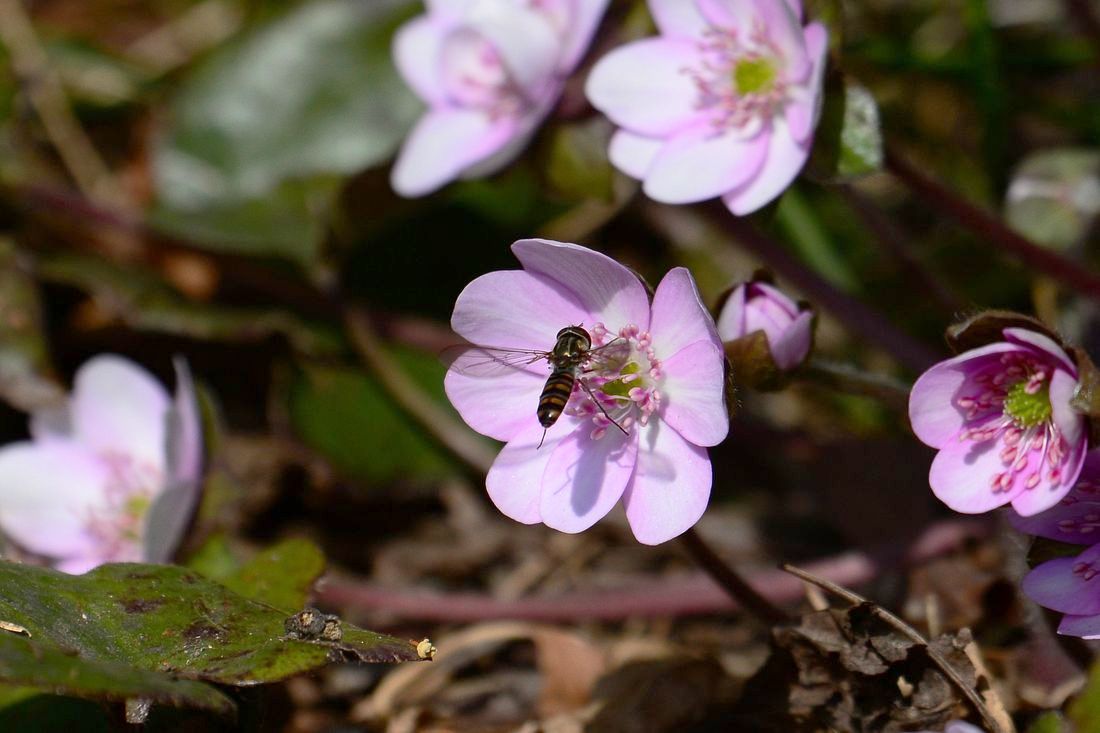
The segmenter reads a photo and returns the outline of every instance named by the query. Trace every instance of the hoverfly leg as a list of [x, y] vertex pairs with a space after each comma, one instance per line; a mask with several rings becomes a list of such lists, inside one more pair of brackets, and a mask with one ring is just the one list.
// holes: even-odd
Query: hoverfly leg
[[544, 430], [542, 436], [538, 445], [535, 450], [541, 449], [542, 446], [545, 440], [545, 439], [548, 429], [544, 428]]
[[621, 431], [625, 435], [629, 435], [629, 432], [613, 418], [610, 415], [598, 400], [583, 379], [578, 379], [578, 382], [584, 391], [605, 417]]

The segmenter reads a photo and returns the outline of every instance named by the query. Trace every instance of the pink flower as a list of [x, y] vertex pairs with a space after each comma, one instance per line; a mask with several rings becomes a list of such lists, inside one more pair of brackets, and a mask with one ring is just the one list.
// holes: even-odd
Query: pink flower
[[202, 449], [200, 421], [189, 372], [182, 361], [177, 362], [177, 393], [174, 401], [151, 375], [128, 359], [105, 354], [89, 360], [77, 371], [73, 392], [66, 406], [32, 414], [30, 426], [33, 439], [0, 447], [0, 530], [23, 551], [44, 558], [63, 572], [80, 573], [106, 562], [139, 561], [168, 562], [183, 534], [197, 498], [201, 475]]
[[644, 193], [657, 201], [675, 204], [694, 202], [721, 196], [733, 214], [746, 215], [768, 204], [790, 184], [807, 159], [820, 111], [827, 44], [827, 30], [819, 22], [802, 27], [800, 0], [649, 0], [649, 7], [662, 36], [629, 43], [601, 59], [590, 74], [586, 89], [589, 101], [622, 128], [612, 139], [609, 153], [613, 164], [628, 175], [643, 180]]
[[1100, 542], [1100, 451], [1093, 450], [1087, 454], [1078, 479], [1072, 490], [1064, 496], [1052, 507], [1035, 515], [1024, 517], [1013, 513], [1009, 514], [1009, 521], [1018, 531], [1066, 543], [1088, 545]]
[[1075, 558], [1057, 558], [1041, 564], [1029, 572], [1022, 581], [1022, 588], [1025, 594], [1040, 605], [1065, 614], [1058, 628], [1058, 633], [1090, 639], [1100, 638], [1100, 577], [1100, 544], [1095, 544]]
[[956, 511], [978, 514], [1010, 502], [1020, 515], [1030, 516], [1055, 505], [1074, 487], [1087, 451], [1086, 418], [1069, 405], [1078, 381], [1078, 370], [1062, 348], [1046, 335], [1022, 328], [1005, 328], [1002, 332], [1005, 340], [967, 351], [924, 372], [912, 389], [909, 405], [911, 425], [918, 438], [939, 451], [930, 470], [930, 484], [937, 497]]
[[738, 287], [732, 292], [722, 308], [717, 324], [719, 336], [724, 341], [734, 341], [761, 330], [766, 336], [770, 353], [775, 364], [780, 370], [789, 370], [801, 364], [808, 354], [812, 343], [813, 312], [809, 310], [803, 310], [790, 298], [780, 290], [764, 282], [749, 282]]
[[686, 268], [675, 268], [661, 281], [651, 303], [644, 286], [630, 270], [602, 254], [577, 245], [534, 239], [517, 241], [511, 248], [524, 269], [492, 272], [475, 279], [458, 297], [452, 318], [454, 331], [478, 346], [546, 351], [553, 348], [560, 328], [581, 325], [591, 336], [593, 356], [585, 363], [562, 416], [546, 432], [535, 413], [550, 371], [546, 358], [534, 358], [491, 374], [474, 373], [459, 358], [446, 373], [446, 393], [467, 423], [479, 432], [506, 443], [486, 478], [489, 495], [502, 513], [525, 524], [541, 523], [571, 534], [590, 527], [622, 500], [632, 530], [640, 542], [657, 545], [684, 532], [700, 518], [708, 502], [713, 475], [706, 448], [724, 440], [729, 424], [724, 399], [723, 354], [715, 327]]
[[396, 65], [406, 82], [430, 108], [407, 137], [392, 172], [391, 183], [399, 194], [409, 197], [424, 196], [456, 178], [488, 175], [511, 161], [525, 146], [560, 95], [564, 81], [583, 56], [609, 0], [426, 0], [428, 12], [406, 23], [396, 34], [393, 49]]

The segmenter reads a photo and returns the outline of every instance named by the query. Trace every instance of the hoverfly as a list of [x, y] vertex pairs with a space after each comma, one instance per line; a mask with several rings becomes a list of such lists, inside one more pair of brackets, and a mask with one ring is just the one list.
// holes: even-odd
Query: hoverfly
[[[614, 338], [606, 344], [593, 348], [590, 334], [580, 325], [563, 327], [557, 334], [554, 346], [549, 351], [478, 346], [454, 346], [454, 357], [447, 359], [449, 366], [459, 372], [471, 376], [491, 376], [507, 369], [522, 369], [541, 360], [547, 361], [551, 370], [539, 398], [535, 414], [544, 429], [543, 440], [548, 429], [554, 425], [564, 410], [572, 394], [575, 383], [580, 386], [606, 418], [626, 435], [628, 431], [609, 415], [584, 379], [584, 375], [596, 363], [611, 356], [620, 344], [620, 338]], [[449, 348], [444, 355], [451, 353]]]

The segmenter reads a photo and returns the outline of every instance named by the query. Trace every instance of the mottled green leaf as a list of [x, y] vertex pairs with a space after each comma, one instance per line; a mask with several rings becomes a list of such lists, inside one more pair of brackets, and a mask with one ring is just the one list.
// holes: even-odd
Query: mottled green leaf
[[261, 551], [239, 569], [220, 580], [223, 585], [242, 596], [290, 612], [295, 612], [306, 606], [313, 585], [323, 572], [325, 563], [323, 555], [313, 542], [295, 537]]
[[360, 633], [345, 623], [345, 638], [342, 642], [324, 643], [283, 638], [286, 611], [243, 597], [189, 569], [173, 566], [110, 563], [78, 577], [47, 569], [0, 562], [0, 587], [6, 589], [0, 601], [0, 619], [26, 627], [35, 643], [67, 649], [86, 661], [118, 664], [150, 672], [233, 685], [249, 685], [272, 682], [315, 669], [335, 661], [392, 662], [418, 659], [415, 649], [408, 641], [364, 631]]
[[0, 631], [0, 681], [78, 697], [121, 701], [131, 698], [146, 698], [162, 704], [202, 708], [224, 714], [233, 713], [234, 704], [224, 693], [203, 682], [185, 679], [175, 679], [168, 674], [149, 669], [138, 668], [107, 658], [93, 658], [57, 644]]
[[389, 49], [394, 29], [418, 7], [409, 0], [322, 0], [305, 4], [241, 37], [209, 58], [186, 83], [172, 104], [168, 125], [158, 139], [153, 157], [159, 203], [155, 221], [216, 247], [248, 253], [280, 256], [307, 262], [313, 257], [319, 232], [316, 222], [335, 190], [332, 177], [353, 173], [389, 158], [421, 107], [396, 74]]
[[96, 701], [50, 694], [42, 694], [28, 688], [18, 688], [30, 692], [19, 699], [0, 703], [0, 731], [33, 731], [37, 733], [110, 733], [112, 728], [102, 706]]
[[1006, 194], [1005, 213], [1009, 224], [1019, 232], [1037, 242], [1059, 249], [1065, 249], [1079, 242], [1100, 213], [1100, 149], [1061, 148], [1040, 151], [1027, 157], [1017, 169]]

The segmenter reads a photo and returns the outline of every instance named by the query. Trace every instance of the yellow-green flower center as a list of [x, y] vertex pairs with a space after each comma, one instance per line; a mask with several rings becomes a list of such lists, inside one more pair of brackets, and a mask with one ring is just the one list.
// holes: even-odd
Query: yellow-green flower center
[[733, 81], [738, 94], [745, 95], [771, 91], [774, 86], [777, 74], [775, 66], [771, 60], [764, 58], [749, 58], [738, 61], [733, 68]]
[[1032, 393], [1027, 390], [1029, 382], [1025, 380], [1017, 383], [1008, 389], [1004, 402], [1004, 410], [1020, 428], [1032, 428], [1049, 420], [1052, 414], [1052, 408], [1049, 395], [1049, 382], [1044, 382], [1040, 388]]
[[[606, 383], [600, 388], [603, 393], [611, 396], [620, 397], [628, 397], [630, 389], [639, 385], [637, 380], [626, 382], [621, 378]], [[626, 364], [619, 370], [621, 375], [635, 374], [641, 371], [641, 367], [637, 363], [632, 361]]]

